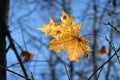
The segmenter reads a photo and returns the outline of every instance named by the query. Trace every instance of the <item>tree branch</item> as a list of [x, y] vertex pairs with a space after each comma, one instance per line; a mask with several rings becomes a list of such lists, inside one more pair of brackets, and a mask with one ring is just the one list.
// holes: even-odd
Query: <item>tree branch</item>
[[[6, 30], [8, 39], [9, 39], [11, 48], [12, 48], [19, 62], [23, 72], [26, 77], [28, 77], [27, 73], [21, 60], [18, 53], [16, 48], [13, 42], [13, 40], [10, 34], [10, 32], [7, 28]], [[27, 78], [26, 80], [28, 80]], [[7, 25], [6, 24], [6, 26], [7, 26]]]
[[105, 66], [103, 65], [106, 65], [115, 55], [119, 52], [120, 48], [119, 49], [118, 48], [116, 52], [115, 50], [115, 53], [104, 63], [98, 68], [94, 71], [96, 72], [92, 72], [94, 73], [87, 79], [90, 80], [94, 75], [95, 74], [96, 74], [98, 70], [99, 70]]
[[1, 66], [0, 65], [0, 69], [3, 70], [8, 71], [19, 76], [28, 80], [33, 80], [20, 74], [8, 69]]
[[113, 29], [119, 33], [120, 33], [120, 31], [115, 27], [111, 24], [110, 23], [110, 22], [106, 23], [103, 24], [107, 25], [110, 25]]

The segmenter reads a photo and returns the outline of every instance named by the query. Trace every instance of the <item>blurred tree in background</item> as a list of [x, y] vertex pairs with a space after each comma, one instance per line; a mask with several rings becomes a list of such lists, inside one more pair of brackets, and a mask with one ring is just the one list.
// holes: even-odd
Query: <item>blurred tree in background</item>
[[[7, 43], [6, 47], [7, 55], [7, 65], [6, 69], [9, 69], [7, 73], [7, 79], [10, 80], [21, 80], [28, 79], [28, 77], [32, 80], [119, 80], [120, 78], [119, 73], [120, 75], [119, 60], [119, 55], [120, 44], [119, 40], [120, 34], [120, 27], [119, 29], [120, 23], [120, 1], [118, 0], [83, 0], [30, 0], [10, 0], [9, 25], [8, 23], [9, 28], [9, 32], [11, 36], [6, 38], [6, 43]], [[62, 52], [59, 54], [57, 54], [53, 52], [48, 50], [49, 42], [50, 38], [52, 37], [46, 37], [43, 32], [39, 31], [38, 28], [43, 26], [45, 24], [49, 24], [50, 18], [54, 19], [56, 22], [61, 23], [60, 17], [63, 9], [66, 12], [70, 15], [75, 17], [74, 18], [76, 23], [77, 24], [81, 22], [83, 23], [81, 30], [80, 35], [91, 41], [89, 45], [92, 49], [92, 50], [89, 54], [89, 59], [85, 59], [81, 57], [80, 58], [80, 62], [78, 63], [74, 62], [70, 62], [66, 53], [66, 51]], [[20, 57], [24, 54], [22, 53], [29, 55], [26, 60]], [[34, 54], [34, 58], [32, 60], [31, 58], [32, 54]], [[13, 46], [9, 48], [11, 44], [15, 45]], [[16, 72], [17, 73], [10, 72], [9, 70]], [[20, 75], [16, 74], [19, 73]], [[108, 54], [103, 54], [106, 53]]]
[[9, 9], [8, 11], [9, 4], [9, 0], [1, 0], [0, 3], [0, 79], [5, 80], [6, 80], [6, 71], [1, 68], [1, 67], [6, 68], [6, 41], [5, 40], [7, 32], [6, 31], [7, 27], [6, 24], [8, 24], [8, 15]]

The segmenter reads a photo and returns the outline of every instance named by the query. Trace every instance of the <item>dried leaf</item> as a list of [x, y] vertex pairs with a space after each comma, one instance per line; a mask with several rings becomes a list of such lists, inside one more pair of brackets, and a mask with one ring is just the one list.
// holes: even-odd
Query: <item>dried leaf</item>
[[106, 46], [102, 46], [98, 54], [101, 56], [104, 54], [108, 54], [108, 50], [107, 50]]
[[72, 61], [77, 61], [77, 62], [79, 61], [79, 57], [81, 56], [86, 57], [88, 57], [88, 52], [91, 51], [90, 47], [88, 46], [87, 45], [89, 41], [90, 40], [87, 40], [83, 38], [79, 38], [79, 34], [82, 23], [81, 23], [77, 25], [75, 23], [74, 18], [70, 16], [66, 13], [63, 11], [62, 10], [62, 14], [61, 18], [62, 24], [57, 24], [54, 20], [50, 19], [50, 24], [45, 25], [41, 28], [38, 28], [41, 30], [45, 32], [47, 34], [45, 35], [52, 36], [56, 39], [54, 39], [50, 41], [49, 50], [52, 50], [58, 53], [59, 52], [66, 50], [68, 50], [68, 56], [71, 62]]
[[55, 39], [51, 41], [50, 42], [49, 50], [52, 50], [58, 53], [59, 52], [66, 50], [68, 50], [68, 56], [71, 62], [72, 61], [77, 61], [78, 63], [79, 59], [79, 56], [88, 57], [88, 52], [92, 50], [88, 47], [90, 46], [87, 46], [87, 43], [90, 41], [83, 38], [79, 38], [79, 39], [76, 37], [66, 37], [66, 38], [58, 40], [55, 40]]
[[24, 50], [21, 54], [21, 56], [25, 62], [27, 62], [31, 60], [33, 58], [34, 58], [35, 55], [29, 52], [25, 51]]

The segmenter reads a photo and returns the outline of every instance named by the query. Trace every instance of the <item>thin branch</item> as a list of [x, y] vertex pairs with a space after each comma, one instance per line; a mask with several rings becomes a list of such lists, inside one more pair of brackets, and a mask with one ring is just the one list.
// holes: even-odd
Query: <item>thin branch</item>
[[71, 80], [73, 80], [73, 76], [74, 66], [73, 62], [70, 62], [70, 67], [69, 65], [70, 69], [70, 74]]
[[108, 23], [104, 23], [105, 25], [109, 25], [115, 30], [119, 33], [120, 33], [120, 31], [115, 27], [111, 24], [110, 23], [109, 21]]
[[16, 45], [18, 45], [19, 48], [22, 52], [23, 50], [19, 43], [18, 43], [14, 40], [12, 41], [14, 41]]
[[25, 42], [25, 39], [22, 28], [21, 27], [22, 36], [24, 44], [26, 51], [28, 51], [27, 46]]
[[[114, 44], [112, 44], [112, 41], [111, 43], [107, 37], [105, 37], [105, 38], [108, 42], [114, 51], [115, 52], [116, 51], [115, 48]], [[117, 58], [119, 63], [120, 63], [119, 57], [117, 53], [115, 54]]]
[[115, 55], [119, 52], [120, 48], [119, 49], [118, 48], [116, 52], [115, 50], [115, 53], [104, 63], [98, 68], [94, 71], [92, 75], [87, 79], [90, 80], [94, 75], [94, 74], [98, 73], [96, 72], [105, 66], [103, 65], [106, 65]]
[[[31, 60], [29, 61], [36, 62], [48, 62], [50, 60]], [[6, 67], [8, 68], [21, 64], [19, 63], [15, 63], [13, 64]], [[26, 61], [21, 62], [24, 63], [26, 63]]]
[[32, 72], [31, 73], [32, 80], [35, 80]]
[[[10, 32], [7, 28], [6, 30], [8, 39], [9, 39], [10, 45], [14, 52], [19, 62], [23, 72], [26, 77], [28, 77], [27, 73], [23, 64], [20, 58], [16, 48], [13, 42], [13, 40], [11, 36]], [[6, 26], [7, 26], [7, 25], [6, 24]], [[27, 79], [26, 78], [26, 80], [27, 80]]]
[[[108, 42], [114, 51], [115, 51], [115, 47], [113, 43], [112, 45], [112, 41], [111, 43], [107, 37], [105, 37], [105, 38]], [[115, 30], [120, 33], [120, 31], [111, 24], [109, 22], [107, 23], [108, 24], [104, 23], [105, 25], [109, 25]], [[120, 63], [119, 57], [117, 53], [116, 55], [119, 63]]]
[[97, 76], [97, 79], [95, 80], [98, 80], [103, 68], [104, 67], [102, 67], [99, 72]]
[[[9, 66], [6, 67], [8, 68], [21, 64], [19, 63], [15, 63]], [[24, 62], [26, 61], [22, 62], [22, 63], [26, 63]]]
[[68, 72], [67, 67], [65, 63], [63, 63], [65, 67], [66, 72], [68, 77], [68, 80], [71, 80], [71, 78]]
[[0, 69], [5, 70], [12, 73], [17, 75], [28, 80], [33, 80], [28, 77], [22, 75], [18, 73], [8, 69], [1, 66], [0, 65]]
[[[53, 53], [55, 52], [52, 52], [57, 59], [63, 64], [65, 64], [65, 62], [56, 54]], [[66, 66], [69, 66], [67, 63]]]
[[[110, 62], [108, 64], [106, 76], [105, 78], [107, 78], [104, 80], [108, 80], [108, 79], [110, 75], [110, 71], [111, 73], [110, 68], [111, 70], [111, 65], [112, 61], [110, 59]], [[108, 41], [113, 42], [113, 29], [111, 29], [110, 34], [110, 40]], [[110, 57], [112, 52], [112, 48], [110, 46], [109, 50], [108, 57]], [[114, 45], [113, 44], [113, 46], [114, 46]]]
[[87, 80], [88, 78], [81, 73], [80, 72], [76, 72], [81, 78], [83, 80]]
[[6, 50], [6, 54], [8, 52], [11, 47], [10, 44]]

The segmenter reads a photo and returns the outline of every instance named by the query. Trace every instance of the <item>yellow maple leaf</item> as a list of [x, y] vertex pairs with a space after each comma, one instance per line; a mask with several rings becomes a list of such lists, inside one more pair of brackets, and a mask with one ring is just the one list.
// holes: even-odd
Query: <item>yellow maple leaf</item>
[[52, 50], [58, 53], [59, 52], [66, 50], [68, 50], [68, 56], [71, 62], [72, 61], [77, 61], [77, 62], [79, 61], [79, 57], [81, 56], [86, 57], [88, 57], [88, 52], [91, 51], [90, 47], [87, 45], [89, 41], [90, 40], [87, 40], [83, 38], [79, 38], [79, 34], [81, 26], [82, 23], [81, 23], [77, 25], [75, 23], [74, 18], [70, 16], [66, 13], [63, 10], [62, 13], [61, 20], [62, 24], [57, 24], [54, 20], [50, 19], [50, 24], [45, 25], [41, 28], [38, 28], [41, 30], [45, 32], [47, 34], [45, 35], [52, 36], [56, 39], [54, 39], [50, 41], [49, 50]]
[[[45, 34], [49, 36], [53, 36], [54, 38], [58, 40], [59, 39], [64, 38], [69, 35], [70, 36], [75, 36], [73, 37], [77, 36], [76, 37], [79, 35], [80, 28], [82, 24], [83, 23], [81, 23], [77, 25], [75, 24], [74, 19], [73, 17], [68, 17], [70, 16], [63, 11], [62, 13], [62, 17], [61, 18], [62, 24], [61, 25], [56, 23], [53, 19], [50, 19], [50, 23], [46, 25], [42, 26], [44, 27], [38, 28], [38, 29], [44, 32], [45, 32]], [[76, 29], [79, 29], [79, 30], [76, 31]]]
[[[70, 32], [71, 31], [66, 31], [64, 27], [59, 24], [55, 23], [55, 21], [51, 19], [50, 20], [50, 24], [45, 25], [41, 28], [38, 29], [42, 31], [43, 31], [47, 34], [45, 35], [52, 36], [57, 39], [58, 39], [64, 36]], [[68, 30], [69, 30], [69, 29], [68, 28]]]
[[87, 43], [90, 41], [83, 38], [72, 37], [68, 36], [68, 37], [58, 40], [54, 39], [50, 41], [49, 51], [50, 50], [52, 50], [58, 53], [59, 52], [66, 50], [68, 50], [68, 56], [71, 62], [72, 61], [77, 61], [78, 63], [79, 59], [79, 56], [88, 57], [88, 52], [92, 49], [90, 49], [88, 45], [87, 47]]

